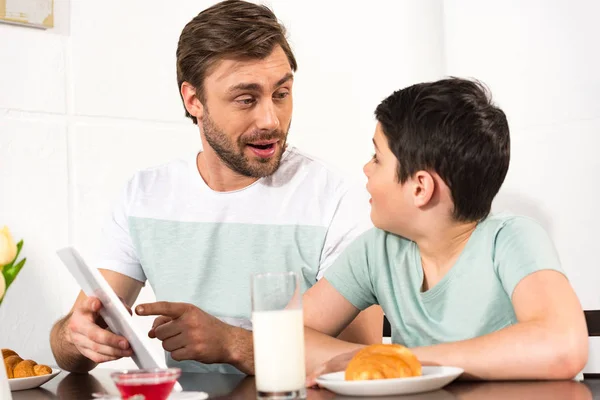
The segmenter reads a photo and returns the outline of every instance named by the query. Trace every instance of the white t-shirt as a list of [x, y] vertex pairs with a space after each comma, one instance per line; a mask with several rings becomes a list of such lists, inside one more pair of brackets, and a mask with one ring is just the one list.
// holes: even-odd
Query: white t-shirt
[[[364, 187], [346, 179], [324, 164], [291, 147], [284, 153], [279, 169], [271, 176], [260, 179], [248, 187], [233, 192], [216, 192], [208, 187], [198, 172], [195, 152], [191, 158], [138, 172], [129, 182], [104, 231], [97, 267], [122, 273], [142, 282], [149, 281], [158, 300], [190, 303], [231, 324], [250, 329], [250, 276], [256, 272], [295, 271], [300, 274], [303, 292], [312, 286], [347, 245], [372, 226], [369, 216], [368, 195]], [[194, 362], [177, 363], [167, 357], [168, 363], [189, 370], [219, 370], [225, 372], [236, 372], [231, 366], [207, 366]]]

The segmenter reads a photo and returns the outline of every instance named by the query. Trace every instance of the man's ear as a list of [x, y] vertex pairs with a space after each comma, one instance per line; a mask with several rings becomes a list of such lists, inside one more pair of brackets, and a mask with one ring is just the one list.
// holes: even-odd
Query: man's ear
[[203, 117], [204, 111], [204, 106], [201, 102], [197, 95], [196, 88], [187, 82], [183, 82], [181, 86], [181, 94], [185, 107], [189, 114], [197, 118], [199, 126], [200, 125]]
[[436, 187], [436, 182], [432, 175], [428, 172], [423, 170], [415, 173], [411, 179], [411, 183], [413, 186], [413, 192], [414, 204], [416, 207], [423, 208], [429, 204], [434, 194]]

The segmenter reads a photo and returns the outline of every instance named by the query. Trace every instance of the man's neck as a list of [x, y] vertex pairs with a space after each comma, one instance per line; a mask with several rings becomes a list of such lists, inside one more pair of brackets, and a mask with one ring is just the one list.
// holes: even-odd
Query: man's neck
[[198, 154], [196, 160], [197, 169], [202, 178], [205, 182], [212, 190], [220, 192], [228, 192], [242, 189], [256, 182], [259, 178], [250, 177], [244, 176], [232, 170], [215, 154], [208, 149]]

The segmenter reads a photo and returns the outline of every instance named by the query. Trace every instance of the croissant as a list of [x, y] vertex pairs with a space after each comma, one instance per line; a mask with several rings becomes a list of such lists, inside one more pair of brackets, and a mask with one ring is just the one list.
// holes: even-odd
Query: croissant
[[359, 351], [351, 360], [345, 371], [345, 380], [363, 380], [384, 379], [421, 376], [422, 372], [421, 364], [413, 353], [407, 348], [401, 345], [395, 344], [378, 344], [368, 346]]
[[2, 355], [3, 359], [5, 359], [10, 356], [17, 355], [18, 357], [18, 354], [12, 350], [10, 349], [2, 349]]
[[38, 365], [34, 360], [23, 360], [15, 351], [8, 349], [2, 349], [2, 353], [7, 376], [9, 379], [30, 377], [35, 376], [47, 375], [52, 373], [52, 369], [48, 366], [44, 365]]

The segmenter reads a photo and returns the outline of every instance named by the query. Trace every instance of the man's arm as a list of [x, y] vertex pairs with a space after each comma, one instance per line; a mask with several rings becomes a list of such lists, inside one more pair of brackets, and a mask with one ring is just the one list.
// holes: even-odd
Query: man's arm
[[464, 369], [468, 377], [490, 380], [538, 379], [570, 379], [582, 370], [588, 359], [588, 339], [584, 315], [578, 299], [565, 276], [556, 271], [542, 270], [529, 275], [520, 282], [514, 291], [512, 300], [518, 322], [514, 325], [484, 336], [464, 341], [411, 349], [421, 362], [426, 364], [459, 366]]
[[[98, 325], [103, 323], [98, 314], [102, 303], [96, 298], [88, 297], [81, 291], [69, 314], [60, 320], [53, 326], [50, 337], [50, 342], [53, 353], [58, 365], [63, 369], [71, 372], [84, 373], [90, 371], [100, 362], [110, 361], [126, 356], [130, 356], [132, 352], [127, 341], [124, 337], [116, 335]], [[99, 270], [102, 274], [114, 291], [129, 308], [134, 303], [142, 287], [143, 283], [127, 276], [110, 270]]]
[[[171, 353], [171, 357], [176, 361], [191, 360], [206, 363], [228, 363], [247, 374], [254, 374], [253, 338], [251, 332], [244, 329], [228, 325], [193, 305], [184, 303], [156, 302], [157, 303], [141, 304], [136, 307], [136, 314], [147, 316], [157, 316], [148, 336], [162, 340], [162, 347]], [[359, 315], [343, 333], [352, 342], [366, 344], [381, 343], [383, 321], [381, 308], [373, 307]], [[309, 328], [306, 332], [309, 342], [317, 348], [323, 349], [326, 353], [320, 354], [316, 360], [325, 361], [333, 356], [357, 347], [354, 343], [347, 343], [313, 331]], [[318, 306], [317, 294], [307, 297], [305, 293], [304, 302], [305, 321], [318, 320], [323, 317], [323, 307]], [[350, 321], [359, 313], [352, 305]], [[317, 283], [322, 286], [326, 283]]]
[[143, 316], [157, 316], [149, 333], [149, 337], [160, 339], [164, 350], [170, 352], [172, 358], [177, 361], [192, 360], [203, 363], [229, 363], [248, 375], [254, 374], [253, 340], [252, 332], [225, 323], [192, 304], [160, 301], [155, 303], [139, 304], [136, 308], [136, 314]]

